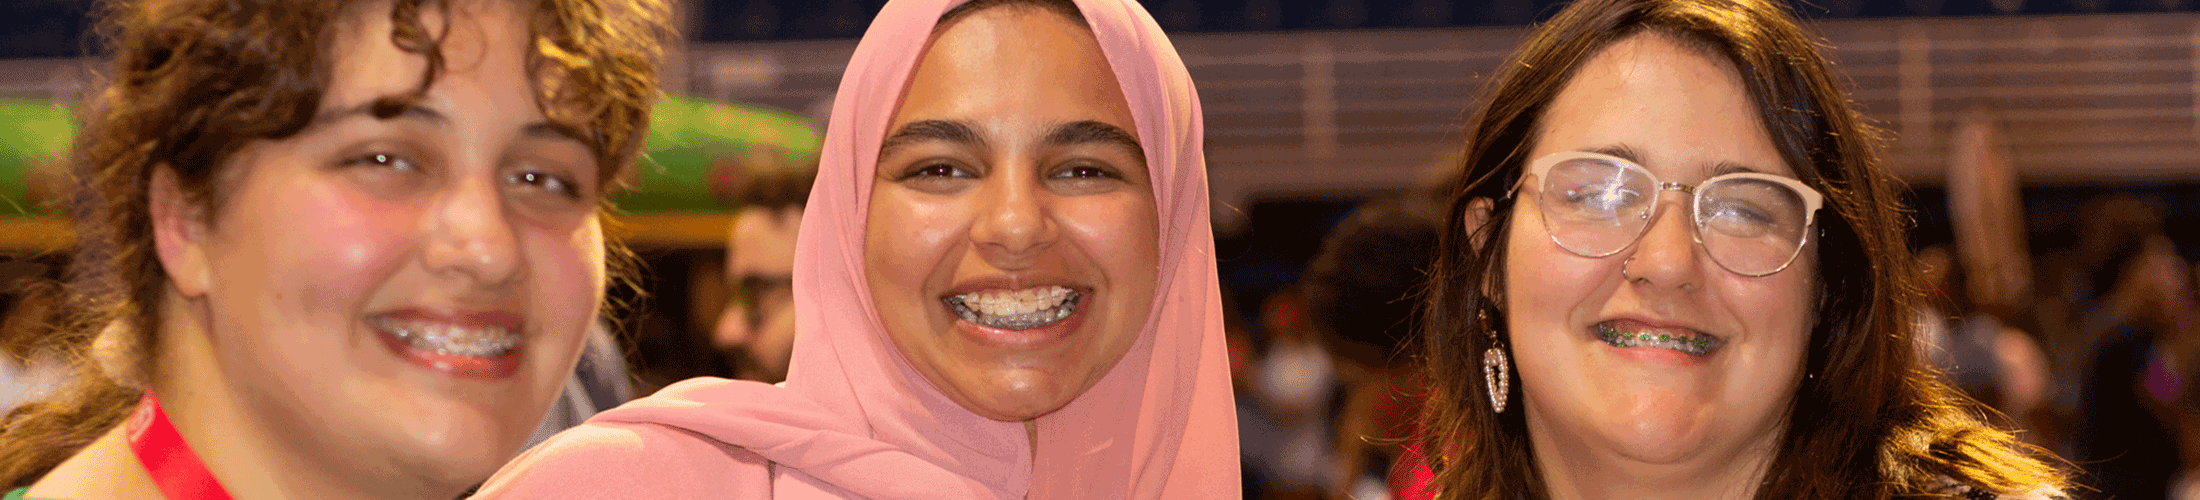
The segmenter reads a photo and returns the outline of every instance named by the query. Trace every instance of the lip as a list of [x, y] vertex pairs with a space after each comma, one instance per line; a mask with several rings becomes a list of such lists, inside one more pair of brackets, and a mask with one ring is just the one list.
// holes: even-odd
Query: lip
[[[505, 311], [464, 311], [447, 313], [415, 308], [407, 308], [371, 314], [370, 319], [362, 321], [396, 356], [418, 367], [459, 378], [479, 380], [501, 380], [516, 374], [526, 347], [523, 320], [518, 314]], [[371, 318], [376, 316], [409, 321], [439, 322], [467, 328], [500, 327], [521, 332], [521, 343], [502, 355], [491, 357], [465, 356], [441, 353], [417, 347], [398, 337], [394, 333], [375, 325]]]
[[1592, 323], [1582, 330], [1588, 340], [1608, 349], [1624, 358], [1648, 362], [1689, 366], [1702, 364], [1719, 354], [1723, 347], [1702, 355], [1691, 354], [1664, 348], [1645, 346], [1621, 347], [1611, 346], [1598, 336], [1596, 325], [1607, 323], [1625, 324], [1629, 330], [1685, 330], [1693, 335], [1706, 335], [1716, 337], [1731, 345], [1732, 340], [1720, 335], [1707, 332], [1699, 328], [1677, 322], [1633, 316], [1620, 316], [1600, 320]]
[[1040, 327], [1026, 330], [1012, 330], [992, 327], [972, 323], [950, 313], [955, 331], [983, 345], [1017, 349], [1032, 349], [1067, 338], [1079, 328], [1089, 313], [1088, 301], [1092, 299], [1090, 294], [1081, 294], [1077, 299], [1077, 309], [1060, 321]]

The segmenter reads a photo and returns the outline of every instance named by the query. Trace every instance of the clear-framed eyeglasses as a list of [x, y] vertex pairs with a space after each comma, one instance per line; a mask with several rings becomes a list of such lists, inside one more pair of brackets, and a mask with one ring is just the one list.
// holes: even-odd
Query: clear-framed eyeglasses
[[1669, 189], [1689, 195], [1693, 238], [1721, 268], [1739, 275], [1761, 277], [1780, 272], [1790, 265], [1807, 242], [1818, 210], [1823, 206], [1823, 195], [1794, 178], [1754, 172], [1721, 174], [1693, 186], [1661, 181], [1645, 168], [1623, 158], [1590, 152], [1564, 151], [1533, 160], [1528, 171], [1538, 181], [1540, 190], [1536, 200], [1543, 213], [1544, 224], [1553, 242], [1574, 254], [1595, 258], [1613, 255], [1636, 243], [1660, 210], [1659, 193]]

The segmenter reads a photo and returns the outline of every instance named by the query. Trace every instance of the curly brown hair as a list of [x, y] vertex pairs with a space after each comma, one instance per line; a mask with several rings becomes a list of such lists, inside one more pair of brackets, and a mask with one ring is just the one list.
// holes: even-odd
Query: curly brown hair
[[[148, 189], [155, 165], [172, 167], [186, 200], [210, 214], [220, 211], [222, 198], [216, 182], [231, 157], [252, 142], [288, 138], [310, 125], [330, 79], [330, 51], [338, 22], [386, 5], [394, 25], [390, 40], [398, 47], [428, 59], [415, 93], [376, 104], [393, 114], [428, 90], [442, 69], [441, 41], [424, 21], [423, 12], [450, 7], [442, 0], [327, 1], [321, 0], [111, 0], [98, 10], [98, 32], [110, 57], [105, 88], [86, 97], [84, 123], [72, 155], [73, 194], [67, 201], [77, 239], [63, 299], [30, 334], [10, 340], [10, 348], [54, 353], [71, 362], [73, 381], [46, 399], [17, 408], [0, 421], [0, 489], [27, 486], [124, 419], [142, 389], [142, 374], [152, 373], [149, 347], [161, 329], [159, 311], [169, 279], [154, 253]], [[664, 0], [521, 0], [533, 11], [528, 24], [533, 44], [526, 63], [535, 77], [536, 101], [551, 121], [575, 128], [590, 143], [599, 166], [599, 186], [619, 187], [642, 150], [650, 108], [659, 94], [656, 72], [662, 38], [670, 34]], [[634, 259], [618, 240], [606, 237], [607, 272], [618, 286], [631, 286]]]
[[[1579, 0], [1539, 28], [1490, 82], [1480, 107], [1467, 123], [1460, 176], [1450, 190], [1451, 206], [1421, 307], [1429, 393], [1422, 442], [1439, 497], [1514, 500], [1549, 496], [1529, 443], [1523, 412], [1494, 413], [1480, 364], [1481, 352], [1506, 339], [1503, 296], [1505, 245], [1473, 243], [1503, 241], [1517, 201], [1507, 195], [1520, 177], [1542, 115], [1578, 68], [1610, 44], [1648, 32], [1664, 36], [1733, 67], [1784, 162], [1794, 166], [1799, 180], [1825, 194], [1834, 217], [1818, 218], [1818, 294], [1801, 383], [1786, 410], [1787, 423], [1757, 498], [1886, 498], [1954, 496], [1949, 481], [1974, 495], [2019, 494], [2059, 490], [2066, 484], [2062, 473], [2046, 463], [2049, 455], [1986, 423], [1982, 409], [1949, 386], [1918, 356], [1911, 316], [1922, 301], [1905, 235], [1911, 220], [1899, 200], [1905, 187], [1878, 163], [1884, 136], [1848, 104], [1828, 60], [1780, 2], [1771, 0]], [[1478, 199], [1495, 202], [1482, 220]]]

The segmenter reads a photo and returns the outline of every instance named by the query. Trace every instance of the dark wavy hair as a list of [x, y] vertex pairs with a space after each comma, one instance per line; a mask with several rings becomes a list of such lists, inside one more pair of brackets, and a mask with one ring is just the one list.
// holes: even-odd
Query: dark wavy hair
[[[1802, 381], [1786, 410], [1787, 425], [1757, 496], [1766, 499], [1939, 497], [1955, 495], [1943, 479], [1984, 494], [2024, 493], [2066, 485], [2061, 472], [2046, 463], [2045, 451], [2019, 443], [2010, 433], [1985, 424], [1984, 410], [1944, 383], [1918, 355], [1911, 318], [1921, 299], [1905, 237], [1911, 222], [1898, 197], [1906, 188], [1878, 163], [1884, 135], [1852, 108], [1819, 48], [1780, 2], [1769, 0], [1582, 0], [1571, 4], [1535, 32], [1495, 75], [1465, 129], [1463, 173], [1451, 190], [1448, 218], [1422, 302], [1424, 355], [1431, 387], [1422, 441], [1440, 498], [1513, 499], [1548, 497], [1521, 412], [1493, 413], [1479, 364], [1493, 331], [1504, 337], [1503, 299], [1505, 244], [1515, 200], [1507, 196], [1520, 177], [1545, 110], [1581, 65], [1615, 41], [1653, 33], [1732, 65], [1779, 153], [1801, 181], [1827, 195], [1831, 217], [1819, 217], [1817, 300]], [[1487, 220], [1472, 228], [1478, 199], [1493, 201]]]
[[[27, 486], [125, 418], [153, 367], [150, 349], [161, 329], [159, 311], [169, 280], [153, 251], [148, 182], [155, 165], [172, 166], [187, 200], [213, 214], [222, 208], [218, 181], [230, 158], [252, 142], [289, 138], [311, 124], [330, 79], [330, 51], [339, 21], [366, 13], [372, 2], [308, 0], [113, 0], [100, 7], [98, 33], [110, 55], [106, 87], [86, 97], [84, 122], [73, 151], [70, 212], [76, 237], [72, 264], [58, 305], [39, 320], [45, 325], [8, 340], [11, 350], [53, 353], [70, 362], [74, 380], [45, 399], [19, 407], [0, 420], [0, 489]], [[535, 74], [536, 102], [552, 121], [574, 127], [590, 140], [605, 190], [618, 189], [642, 149], [650, 108], [659, 94], [656, 72], [662, 37], [669, 34], [663, 0], [513, 0], [532, 10], [527, 67]], [[413, 94], [377, 102], [377, 109], [399, 110], [428, 90], [442, 69], [441, 41], [424, 22], [422, 12], [450, 7], [442, 0], [394, 0], [390, 38], [401, 49], [424, 56], [429, 61]], [[634, 259], [616, 238], [606, 238], [608, 274], [617, 286], [631, 286]]]

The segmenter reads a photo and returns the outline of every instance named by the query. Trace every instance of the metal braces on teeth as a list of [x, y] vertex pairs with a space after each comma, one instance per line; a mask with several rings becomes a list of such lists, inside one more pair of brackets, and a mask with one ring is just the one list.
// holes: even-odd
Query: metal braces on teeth
[[1668, 334], [1661, 334], [1622, 332], [1608, 324], [1601, 323], [1596, 326], [1598, 337], [1609, 345], [1616, 347], [1651, 347], [1667, 349], [1699, 356], [1707, 354], [1715, 350], [1723, 344], [1723, 340], [1709, 336], [1699, 337], [1675, 336]]
[[474, 329], [444, 328], [431, 328], [417, 329], [407, 328], [388, 318], [376, 318], [376, 325], [413, 346], [442, 354], [472, 357], [494, 357], [506, 354], [518, 346], [520, 336], [510, 333], [481, 332]]
[[1081, 293], [1070, 289], [1060, 305], [1050, 308], [1021, 314], [999, 315], [982, 314], [969, 307], [961, 296], [952, 296], [941, 299], [948, 305], [963, 319], [976, 324], [1011, 330], [1025, 330], [1044, 326], [1062, 320], [1075, 312]]

